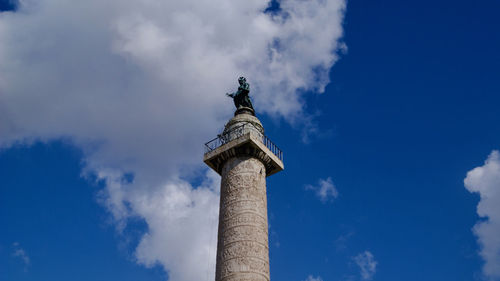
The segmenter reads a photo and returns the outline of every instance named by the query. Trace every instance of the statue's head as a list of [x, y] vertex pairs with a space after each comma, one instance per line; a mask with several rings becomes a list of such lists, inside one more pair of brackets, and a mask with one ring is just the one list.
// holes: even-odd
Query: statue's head
[[246, 82], [246, 78], [244, 77], [239, 77], [239, 79], [238, 80], [240, 85], [242, 85]]

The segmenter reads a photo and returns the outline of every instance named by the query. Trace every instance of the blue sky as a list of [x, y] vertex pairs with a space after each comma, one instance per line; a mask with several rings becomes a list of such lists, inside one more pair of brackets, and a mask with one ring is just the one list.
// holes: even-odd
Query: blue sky
[[[500, 280], [500, 246], [493, 237], [500, 237], [497, 209], [500, 204], [500, 175], [494, 150], [500, 149], [500, 53], [500, 2], [492, 0], [473, 2], [466, 1], [349, 1], [345, 10], [334, 6], [343, 16], [326, 23], [337, 27], [329, 29], [320, 21], [316, 29], [334, 34], [326, 50], [316, 48], [324, 37], [305, 40], [328, 67], [318, 70], [313, 63], [302, 61], [290, 67], [327, 73], [330, 81], [319, 95], [313, 88], [323, 85], [313, 79], [304, 82], [308, 89], [296, 87], [283, 99], [256, 93], [277, 89], [263, 78], [246, 74], [252, 88], [257, 112], [269, 136], [284, 152], [285, 170], [268, 178], [271, 280], [345, 281], [354, 280], [410, 281], [415, 280]], [[0, 67], [0, 74], [9, 74], [4, 82], [0, 76], [0, 107], [16, 113], [0, 114], [7, 121], [0, 126], [0, 280], [186, 280], [183, 268], [172, 268], [175, 257], [155, 252], [155, 232], [164, 235], [167, 241], [161, 250], [177, 252], [172, 246], [185, 230], [166, 214], [167, 224], [157, 223], [152, 212], [132, 197], [149, 198], [149, 193], [132, 190], [154, 190], [158, 182], [190, 186], [185, 193], [197, 198], [209, 179], [200, 154], [204, 142], [214, 138], [232, 111], [231, 101], [224, 99], [223, 93], [235, 87], [238, 73], [228, 76], [212, 109], [187, 108], [194, 121], [172, 109], [164, 118], [166, 123], [153, 124], [144, 130], [165, 130], [165, 150], [170, 153], [157, 158], [164, 146], [148, 136], [135, 138], [137, 124], [122, 115], [123, 120], [98, 106], [82, 115], [67, 100], [85, 103], [85, 91], [103, 91], [94, 103], [116, 89], [82, 70], [93, 66], [77, 60], [73, 75], [64, 78], [71, 86], [38, 86], [52, 83], [52, 78], [33, 71], [25, 75], [39, 75], [32, 88], [23, 85], [16, 68]], [[129, 86], [115, 106], [146, 84], [135, 80], [145, 81], [170, 95], [171, 86], [151, 79], [150, 67], [172, 79], [171, 63], [160, 69], [134, 45], [126, 42], [121, 50], [128, 53], [126, 62], [117, 62], [117, 54], [104, 61], [107, 71], [101, 73]], [[216, 225], [202, 205], [190, 213], [192, 222], [204, 221], [200, 233], [186, 236], [185, 240], [212, 241]], [[49, 67], [42, 60], [52, 52], [36, 52], [38, 44], [16, 54], [27, 69]], [[17, 21], [0, 17], [0, 39], [14, 40], [15, 36], [3, 37], [2, 27], [14, 34], [26, 31]], [[202, 257], [203, 264], [194, 263], [202, 276], [211, 279], [210, 261]], [[130, 110], [133, 119], [147, 114], [149, 106]], [[62, 101], [32, 114], [45, 99]], [[81, 40], [92, 38], [94, 29], [82, 27]], [[173, 139], [182, 139], [182, 134], [190, 134], [190, 140], [177, 147]], [[89, 49], [99, 50], [105, 45], [97, 40], [87, 44]], [[26, 104], [11, 98], [9, 90], [16, 95], [25, 94]], [[73, 93], [54, 97], [50, 93], [56, 88]], [[488, 226], [474, 233], [473, 226], [489, 220]], [[0, 9], [7, 11], [13, 7], [7, 1], [0, 1]], [[220, 90], [210, 80], [202, 78], [208, 89]], [[69, 114], [51, 116], [61, 108], [70, 107]], [[94, 124], [104, 124], [102, 130], [80, 129]], [[294, 50], [282, 56], [295, 63]], [[21, 14], [26, 18], [38, 15], [28, 9]], [[123, 204], [114, 202], [116, 194], [124, 195]], [[331, 192], [322, 198], [318, 192], [322, 187]], [[60, 61], [74, 59], [61, 51]], [[96, 123], [82, 121], [95, 113]], [[71, 119], [74, 114], [76, 121], [62, 124], [59, 119]], [[215, 249], [208, 244], [208, 256], [215, 256]], [[33, 56], [34, 64], [24, 62], [27, 55]], [[289, 85], [295, 76], [291, 76], [280, 85]], [[75, 46], [74, 55], [87, 54]], [[149, 147], [153, 149], [136, 152], [135, 147]], [[201, 127], [209, 128], [195, 135], [191, 133]], [[194, 100], [183, 100], [178, 103], [183, 107]], [[148, 30], [137, 29], [136, 42], [142, 33]], [[133, 144], [120, 142], [122, 138], [134, 140]], [[478, 204], [483, 204], [481, 216], [476, 211]], [[154, 43], [145, 53], [157, 51]], [[111, 130], [117, 138], [108, 137], [105, 132]], [[35, 89], [41, 89], [38, 96], [29, 94]], [[212, 203], [214, 197], [211, 192], [206, 198]], [[161, 197], [154, 191], [151, 201]], [[158, 102], [176, 103], [169, 98]], [[329, 53], [337, 54], [337, 58], [327, 58]], [[260, 69], [265, 63], [250, 66]], [[91, 55], [101, 58], [98, 50]], [[184, 152], [189, 160], [181, 160]], [[311, 53], [306, 58], [316, 59]]]

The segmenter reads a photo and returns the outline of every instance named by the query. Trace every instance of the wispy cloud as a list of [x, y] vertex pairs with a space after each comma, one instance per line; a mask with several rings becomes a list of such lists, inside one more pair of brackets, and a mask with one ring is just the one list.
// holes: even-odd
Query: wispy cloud
[[319, 179], [318, 184], [316, 185], [306, 185], [305, 188], [306, 190], [310, 190], [314, 191], [316, 195], [320, 200], [323, 204], [329, 201], [333, 201], [333, 199], [337, 198], [339, 194], [338, 191], [332, 181], [331, 177], [326, 178], [328, 179]]
[[310, 275], [303, 281], [323, 281], [323, 280], [320, 276], [314, 277], [311, 275]]
[[31, 262], [29, 257], [24, 249], [22, 248], [18, 242], [14, 242], [13, 245], [14, 249], [12, 255], [14, 257], [18, 258], [23, 262], [25, 269], [25, 271], [30, 264], [30, 262]]
[[480, 255], [485, 262], [483, 269], [483, 273], [488, 280], [500, 280], [500, 152], [495, 150], [491, 152], [484, 165], [475, 168], [467, 173], [464, 183], [467, 191], [479, 193], [480, 199], [477, 208], [477, 213], [482, 219], [474, 226], [473, 231], [477, 237], [480, 248]]
[[374, 258], [373, 254], [369, 251], [364, 251], [366, 252], [361, 253], [354, 257], [353, 258], [354, 261], [358, 266], [360, 270], [360, 274], [362, 279], [365, 280], [371, 280], [376, 272], [377, 265], [377, 261]]
[[339, 236], [334, 242], [335, 247], [337, 250], [338, 251], [344, 250], [347, 248], [347, 244], [348, 240], [356, 233], [354, 231], [350, 231]]

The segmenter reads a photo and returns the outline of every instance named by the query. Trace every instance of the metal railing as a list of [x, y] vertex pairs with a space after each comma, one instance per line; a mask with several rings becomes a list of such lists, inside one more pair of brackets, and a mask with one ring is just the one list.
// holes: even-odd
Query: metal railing
[[280, 161], [283, 161], [283, 153], [267, 136], [263, 135], [262, 137], [262, 141], [265, 146], [274, 154], [278, 157]]
[[[205, 153], [208, 153], [225, 144], [244, 135], [253, 131], [259, 132], [258, 131], [256, 127], [250, 123], [246, 123], [236, 127], [231, 130], [218, 135], [217, 137], [210, 141], [205, 144]], [[283, 153], [268, 137], [263, 134], [259, 133], [258, 134], [262, 143], [276, 156], [283, 162]]]
[[230, 131], [217, 135], [217, 137], [210, 141], [206, 143], [205, 144], [205, 153], [207, 153], [227, 143], [232, 140], [242, 136], [245, 132], [245, 126], [248, 126], [248, 124], [244, 124], [234, 128]]

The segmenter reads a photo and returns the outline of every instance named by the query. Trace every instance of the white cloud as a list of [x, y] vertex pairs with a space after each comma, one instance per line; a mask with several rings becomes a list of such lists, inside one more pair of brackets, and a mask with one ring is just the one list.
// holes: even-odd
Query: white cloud
[[27, 269], [27, 266], [31, 265], [30, 264], [30, 259], [26, 252], [23, 248], [21, 248], [19, 243], [18, 242], [14, 242], [13, 244], [14, 250], [12, 254], [13, 257], [16, 257], [20, 259], [23, 263], [25, 267], [25, 271]]
[[362, 279], [365, 280], [371, 280], [376, 272], [377, 262], [374, 258], [373, 254], [369, 251], [364, 251], [366, 252], [361, 253], [354, 257], [353, 258], [353, 259], [360, 269], [360, 274]]
[[319, 179], [318, 183], [319, 184], [315, 186], [311, 185], [306, 185], [305, 188], [307, 190], [313, 190], [322, 203], [326, 203], [327, 201], [332, 200], [338, 197], [338, 191], [333, 183], [331, 177], [329, 177], [325, 180], [326, 179]]
[[334, 244], [336, 248], [338, 251], [345, 250], [347, 247], [347, 242], [354, 236], [355, 232], [353, 231], [349, 231], [349, 232], [342, 234], [334, 241]]
[[[345, 0], [286, 0], [281, 2], [282, 11], [272, 14], [263, 13], [269, 3], [265, 0], [247, 1], [216, 0], [212, 1], [109, 0], [105, 1], [24, 0], [16, 12], [0, 12], [0, 148], [7, 148], [17, 142], [49, 141], [65, 137], [84, 151], [85, 173], [95, 173], [107, 183], [99, 199], [110, 211], [119, 229], [123, 229], [131, 217], [142, 217], [149, 227], [136, 249], [136, 261], [147, 266], [161, 263], [173, 281], [204, 280], [207, 272], [200, 264], [201, 260], [213, 264], [215, 257], [215, 240], [211, 222], [217, 219], [218, 189], [214, 174], [205, 175], [200, 158], [203, 153], [202, 144], [216, 135], [233, 112], [232, 103], [223, 93], [236, 90], [238, 76], [244, 75], [248, 78], [257, 111], [285, 119], [294, 125], [305, 121], [303, 97], [309, 90], [321, 92], [328, 83], [328, 72], [337, 59], [336, 50], [344, 48], [341, 40]], [[206, 180], [201, 186], [191, 186], [190, 180], [200, 176]], [[124, 173], [132, 173], [135, 179], [130, 183], [123, 180]]]
[[471, 192], [477, 192], [480, 196], [480, 200], [477, 207], [477, 214], [483, 219], [474, 226], [474, 232], [478, 239], [480, 247], [480, 256], [484, 259], [485, 263], [483, 269], [484, 275], [490, 280], [500, 280], [500, 152], [495, 150], [491, 152], [484, 165], [476, 168], [468, 172], [464, 181], [466, 189]]
[[323, 280], [320, 276], [316, 277], [314, 277], [311, 275], [310, 275], [303, 281], [323, 281]]

